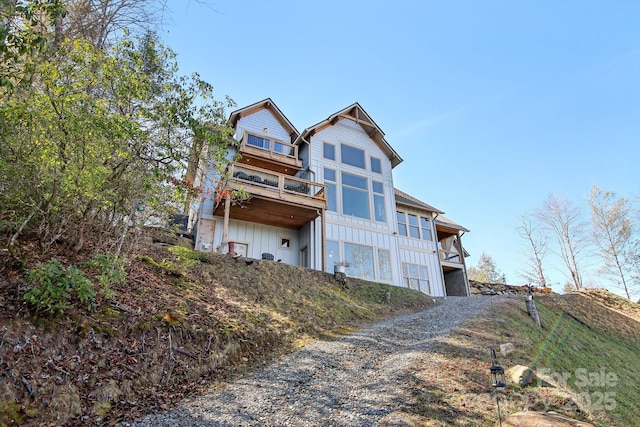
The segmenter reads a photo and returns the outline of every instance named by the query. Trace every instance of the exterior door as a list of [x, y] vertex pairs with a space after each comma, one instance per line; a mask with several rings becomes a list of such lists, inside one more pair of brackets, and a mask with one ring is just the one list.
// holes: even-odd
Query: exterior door
[[196, 249], [203, 252], [213, 252], [214, 250], [215, 229], [216, 221], [208, 219], [201, 219], [199, 225], [199, 237]]

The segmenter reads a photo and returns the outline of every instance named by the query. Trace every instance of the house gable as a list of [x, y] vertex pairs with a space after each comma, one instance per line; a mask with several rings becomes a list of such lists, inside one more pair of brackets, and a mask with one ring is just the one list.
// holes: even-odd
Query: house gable
[[390, 162], [393, 168], [402, 162], [402, 158], [399, 155], [384, 138], [384, 133], [357, 102], [350, 106], [333, 114], [326, 119], [309, 128], [305, 129], [297, 142], [298, 144], [304, 141], [309, 141], [315, 135], [327, 128], [335, 125], [342, 120], [348, 120], [358, 125], [370, 139], [372, 139]]
[[[271, 99], [268, 98], [251, 105], [232, 112], [227, 123], [236, 130], [240, 127], [247, 126], [242, 123], [246, 120], [240, 120], [252, 116], [258, 120], [262, 120], [264, 125], [271, 125], [260, 128], [260, 122], [253, 122], [252, 130], [262, 132], [266, 129], [271, 133], [276, 132], [276, 135], [288, 142], [293, 143], [301, 135], [298, 131]], [[237, 135], [238, 140], [243, 135]], [[270, 117], [272, 121], [268, 121]]]

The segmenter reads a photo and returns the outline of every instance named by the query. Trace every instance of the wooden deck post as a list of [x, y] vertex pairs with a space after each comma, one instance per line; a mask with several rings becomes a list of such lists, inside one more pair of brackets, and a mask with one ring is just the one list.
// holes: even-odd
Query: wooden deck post
[[225, 197], [224, 215], [223, 220], [223, 233], [222, 238], [221, 247], [219, 252], [224, 253], [228, 253], [229, 250], [228, 245], [229, 218], [230, 214], [231, 202], [231, 196], [229, 195]]
[[326, 227], [325, 215], [326, 209], [323, 208], [321, 211], [321, 249], [322, 271], [327, 271], [326, 250], [326, 234], [325, 225]]

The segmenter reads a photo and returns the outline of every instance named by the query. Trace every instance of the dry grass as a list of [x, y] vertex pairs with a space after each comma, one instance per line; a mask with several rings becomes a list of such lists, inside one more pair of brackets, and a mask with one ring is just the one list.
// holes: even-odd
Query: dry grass
[[[0, 387], [0, 425], [106, 425], [174, 405], [186, 396], [208, 390], [220, 382], [255, 369], [293, 348], [318, 338], [331, 338], [383, 318], [424, 309], [434, 303], [428, 297], [406, 289], [351, 279], [345, 288], [328, 274], [268, 261], [247, 262], [224, 256], [152, 248], [130, 259], [127, 284], [116, 286], [117, 298], [102, 301], [101, 307], [90, 314], [75, 305], [64, 317], [46, 318], [33, 315], [19, 298], [26, 289], [19, 264], [0, 258], [0, 362], [4, 371]], [[595, 373], [604, 367], [617, 375], [616, 387], [577, 384], [575, 376], [562, 389], [509, 387], [502, 399], [503, 415], [522, 410], [552, 410], [602, 425], [640, 425], [640, 416], [636, 404], [640, 376], [638, 307], [603, 291], [593, 291], [576, 295], [536, 297], [544, 328], [537, 328], [526, 313], [524, 302], [518, 298], [495, 306], [490, 314], [439, 340], [433, 352], [426, 355], [405, 378], [407, 393], [402, 411], [389, 415], [383, 425], [462, 426], [493, 425], [498, 418], [489, 380], [489, 347], [497, 348], [501, 343], [512, 342], [518, 351], [498, 360], [506, 367], [522, 364], [561, 373], [575, 373], [579, 367]], [[589, 407], [575, 395], [593, 396], [605, 392], [615, 392], [615, 408], [600, 411]], [[57, 257], [67, 264], [81, 262], [80, 256], [64, 252]], [[38, 257], [24, 259], [26, 267], [34, 267]]]
[[497, 421], [496, 401], [490, 386], [489, 367], [491, 363], [489, 350], [507, 342], [513, 343], [517, 350], [508, 356], [499, 356], [498, 361], [506, 368], [517, 365], [530, 366], [539, 373], [545, 370], [556, 378], [563, 374], [568, 380], [557, 388], [531, 386], [522, 388], [511, 383], [505, 393], [499, 395], [503, 415], [525, 410], [559, 412], [575, 419], [592, 422], [598, 425], [625, 426], [640, 425], [640, 410], [635, 405], [640, 392], [640, 362], [637, 357], [640, 347], [640, 318], [637, 307], [614, 295], [601, 291], [591, 291], [573, 295], [537, 297], [536, 301], [543, 323], [543, 328], [538, 328], [528, 316], [524, 302], [519, 296], [494, 306], [490, 315], [477, 319], [454, 334], [440, 340], [434, 352], [425, 356], [408, 376], [408, 403], [404, 409], [405, 414], [400, 423], [397, 419], [393, 425], [424, 426], [460, 426], [495, 425]]
[[[151, 247], [132, 258], [127, 268], [128, 282], [114, 287], [117, 297], [103, 301], [99, 308], [89, 313], [74, 305], [62, 317], [41, 317], [34, 315], [19, 298], [26, 289], [21, 271], [12, 269], [7, 262], [0, 280], [0, 311], [3, 321], [0, 331], [0, 360], [4, 373], [0, 386], [0, 425], [73, 425], [88, 424], [105, 425], [172, 406], [185, 397], [213, 387], [219, 382], [255, 369], [296, 346], [320, 337], [333, 337], [380, 319], [423, 309], [433, 304], [432, 299], [411, 290], [350, 279], [347, 288], [336, 282], [332, 275], [270, 261], [254, 260], [250, 263], [215, 254], [207, 256], [181, 249], [170, 252], [163, 248]], [[81, 262], [77, 255], [63, 253], [56, 255], [67, 264]], [[32, 267], [38, 259], [26, 259], [27, 267]]]

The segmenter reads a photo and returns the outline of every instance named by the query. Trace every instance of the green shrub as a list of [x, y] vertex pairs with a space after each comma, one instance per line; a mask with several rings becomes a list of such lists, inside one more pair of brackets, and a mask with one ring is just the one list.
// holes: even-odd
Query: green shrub
[[209, 254], [197, 251], [192, 249], [179, 246], [174, 246], [169, 248], [169, 251], [177, 256], [178, 256], [179, 260], [186, 264], [187, 267], [192, 267], [196, 264], [195, 261], [203, 263], [209, 263]]
[[106, 298], [113, 298], [116, 294], [110, 287], [115, 284], [121, 284], [125, 283], [127, 276], [125, 269], [125, 261], [121, 258], [117, 258], [110, 255], [98, 254], [90, 261], [85, 263], [86, 266], [91, 268], [97, 272], [95, 278], [100, 285], [100, 294]]
[[83, 271], [74, 266], [65, 267], [61, 262], [53, 258], [45, 263], [41, 263], [34, 269], [29, 270], [26, 275], [26, 280], [31, 284], [31, 288], [24, 294], [23, 299], [32, 305], [40, 312], [55, 314], [62, 314], [67, 308], [71, 299], [74, 295], [89, 311], [96, 306], [96, 293], [90, 280], [85, 276]]

